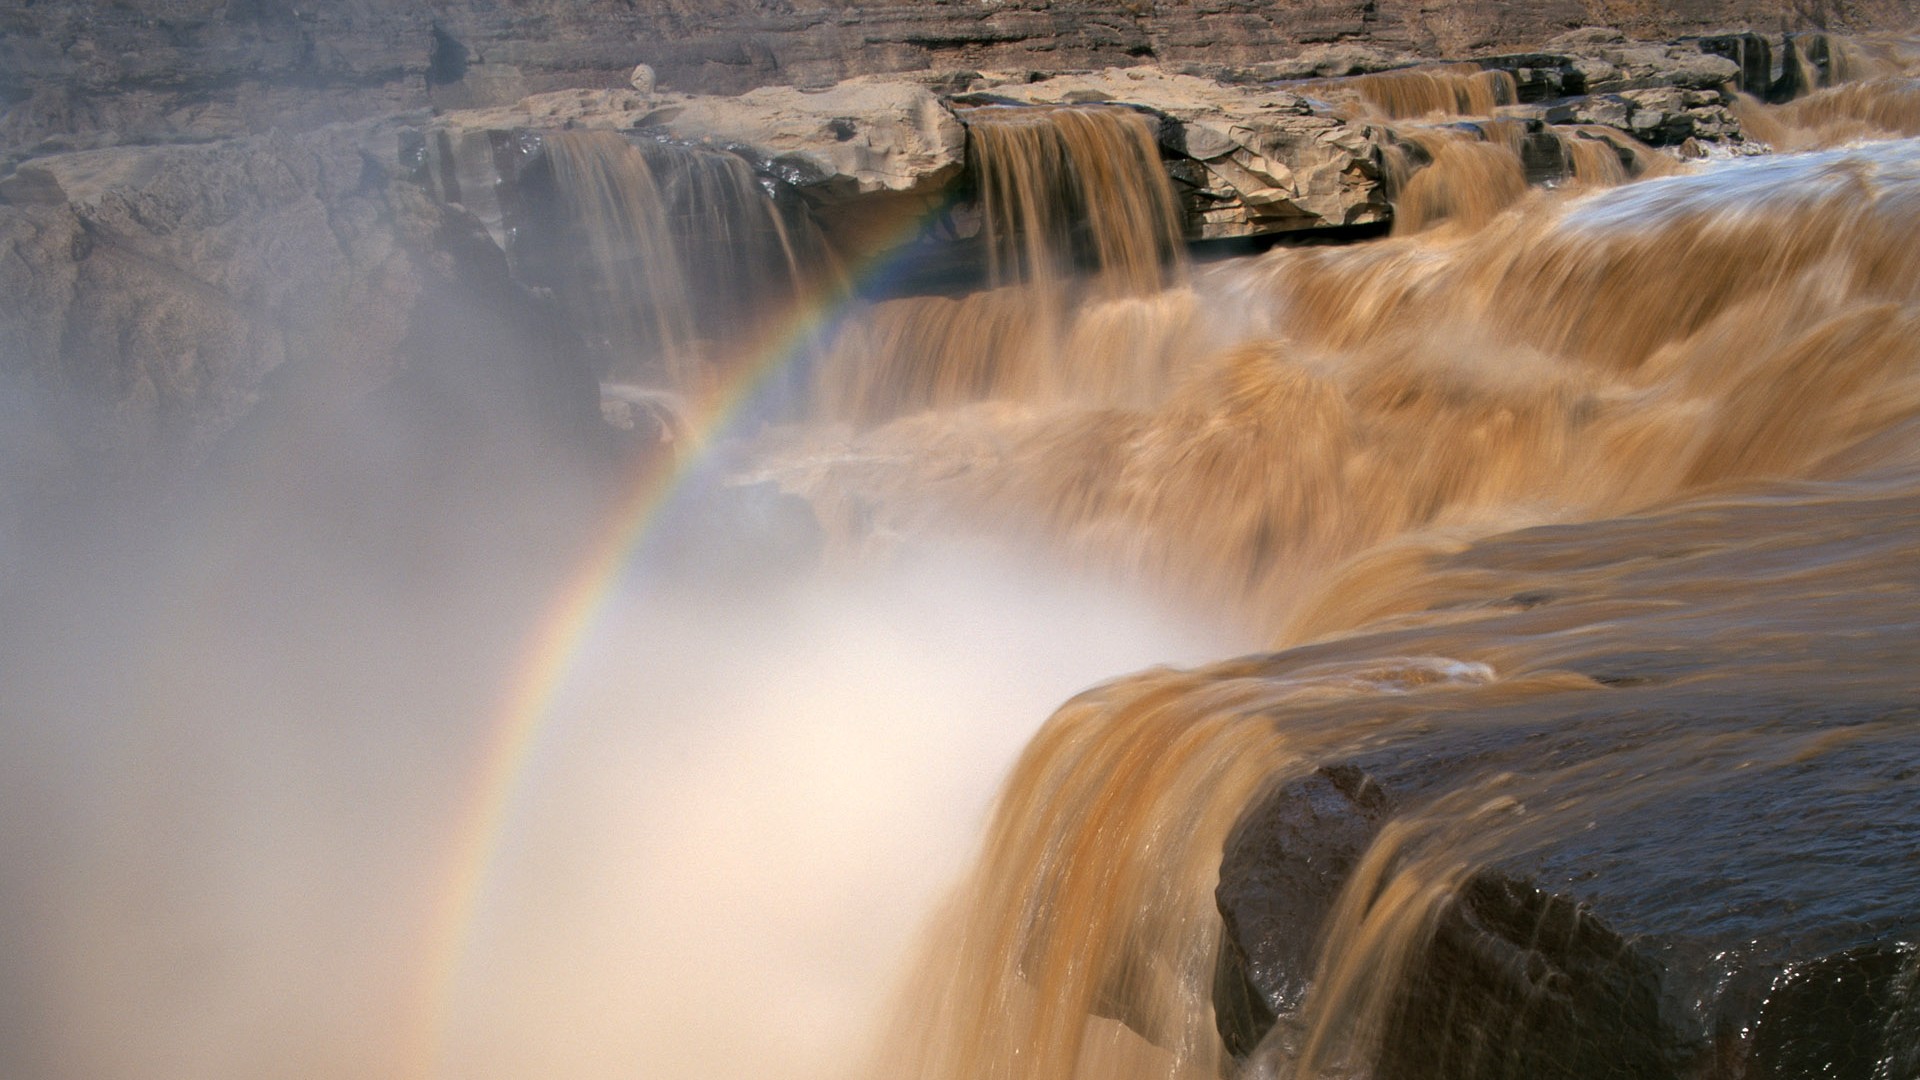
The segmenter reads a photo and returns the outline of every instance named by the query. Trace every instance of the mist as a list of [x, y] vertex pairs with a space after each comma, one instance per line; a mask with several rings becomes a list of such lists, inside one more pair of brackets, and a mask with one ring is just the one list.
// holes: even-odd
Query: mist
[[516, 673], [625, 479], [602, 460], [557, 452], [516, 435], [452, 439], [393, 410], [364, 409], [255, 439], [244, 456], [172, 476], [64, 477], [11, 507], [0, 763], [6, 947], [0, 1073], [21, 1077], [457, 1076], [831, 1076], [852, 1068], [919, 931], [974, 850], [996, 786], [1028, 736], [1062, 699], [1119, 671], [1215, 656], [1230, 644], [1219, 630], [1043, 566], [957, 541], [924, 544], [873, 567], [822, 568], [803, 538], [738, 535], [737, 493], [723, 487], [684, 494], [639, 548], [571, 662], [514, 781], [464, 928], [444, 925], [481, 775]]

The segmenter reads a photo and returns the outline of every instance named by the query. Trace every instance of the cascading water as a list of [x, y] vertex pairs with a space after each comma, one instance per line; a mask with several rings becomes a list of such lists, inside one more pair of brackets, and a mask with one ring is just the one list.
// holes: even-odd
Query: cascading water
[[[926, 537], [957, 532], [1015, 546], [1206, 616], [1278, 655], [1128, 678], [1075, 697], [1040, 730], [1005, 787], [978, 863], [924, 941], [867, 1075], [895, 1080], [1006, 1078], [1588, 1075], [1605, 1058], [1639, 1076], [1718, 1075], [1785, 1052], [1718, 1027], [1757, 974], [1725, 960], [1679, 1018], [1607, 980], [1710, 977], [1647, 973], [1623, 939], [1522, 877], [1532, 852], [1558, 851], [1599, 821], [1639, 821], [1666, 802], [1717, 799], [1731, 770], [1782, 782], [1808, 762], [1913, 752], [1884, 710], [1900, 677], [1883, 659], [1907, 612], [1909, 544], [1880, 542], [1920, 493], [1920, 313], [1920, 148], [1911, 143], [1688, 168], [1604, 128], [1551, 128], [1487, 114], [1516, 95], [1511, 75], [1461, 67], [1372, 76], [1348, 84], [1355, 111], [1385, 123], [1396, 237], [1360, 246], [1294, 249], [1190, 270], [1148, 118], [1125, 108], [976, 108], [966, 111], [988, 289], [965, 296], [886, 300], [849, 318], [816, 370], [809, 420], [763, 438], [748, 474], [807, 500], [839, 559], [882, 562]], [[569, 292], [584, 324], [663, 360], [608, 357], [608, 369], [684, 388], [727, 350], [699, 340], [698, 300], [758, 272], [757, 295], [792, 295], [801, 269], [780, 218], [738, 158], [704, 158], [669, 175], [622, 136], [561, 133], [545, 144], [564, 214], [591, 257]], [[1890, 49], [1830, 56], [1819, 92], [1787, 106], [1742, 105], [1749, 128], [1793, 147], [1910, 132], [1910, 92]], [[1859, 668], [1831, 705], [1850, 718], [1843, 735], [1799, 716], [1803, 695], [1753, 656]], [[1288, 843], [1334, 845], [1282, 925], [1268, 911]], [[1757, 600], [1729, 576], [1772, 557], [1800, 568]], [[699, 269], [682, 252], [745, 230], [761, 238]], [[1721, 524], [1736, 515], [1778, 541], [1749, 552]], [[1894, 594], [1835, 613], [1826, 599], [1895, 584]], [[1622, 708], [1655, 718], [1625, 737], [1598, 719]], [[1881, 939], [1805, 930], [1838, 954]], [[1876, 773], [1854, 795], [1883, 810], [1892, 784]], [[1540, 759], [1513, 758], [1506, 743], [1531, 737], [1553, 744]], [[1565, 182], [1557, 192], [1530, 185], [1543, 157]], [[1438, 778], [1403, 755], [1461, 759]], [[1298, 791], [1326, 835], [1298, 832]], [[1665, 873], [1677, 854], [1654, 852], [1641, 865]]]
[[1518, 98], [1515, 77], [1502, 70], [1485, 70], [1474, 64], [1457, 64], [1367, 75], [1313, 88], [1355, 102], [1363, 113], [1385, 120], [1418, 118], [1425, 116], [1490, 116], [1496, 106], [1513, 104]]
[[1096, 287], [1123, 293], [1153, 292], [1178, 276], [1181, 226], [1170, 186], [1159, 178], [1159, 150], [1146, 118], [1131, 110], [1112, 108], [1012, 108], [989, 106], [967, 112], [974, 167], [985, 220], [991, 284], [1027, 283], [1058, 289], [1077, 268], [1084, 268]]
[[851, 320], [819, 371], [817, 396], [827, 414], [866, 423], [919, 409], [992, 399], [1071, 397], [1082, 400], [1124, 400], [1149, 389], [1178, 326], [1167, 322], [1168, 311], [1179, 308], [1184, 265], [1179, 214], [1147, 117], [1131, 110], [1111, 107], [1014, 108], [990, 106], [965, 111], [991, 289], [960, 298], [935, 297], [890, 300]]
[[[966, 507], [960, 514], [1018, 527], [1135, 580], [1163, 582], [1177, 595], [1241, 612], [1284, 640], [1333, 629], [1311, 600], [1335, 563], [1412, 530], [1549, 516], [1615, 513], [1739, 476], [1796, 474], [1862, 436], [1855, 425], [1905, 399], [1881, 383], [1900, 376], [1875, 350], [1900, 348], [1884, 304], [1907, 302], [1910, 286], [1901, 161], [1858, 156], [1772, 162], [1622, 191], [1612, 202], [1540, 201], [1468, 237], [1274, 253], [1258, 264], [1222, 268], [1197, 284], [1202, 306], [1261, 305], [1267, 321], [1252, 335], [1197, 347], [1173, 391], [1155, 407], [971, 417], [998, 430], [993, 456], [948, 463], [941, 497]], [[1833, 401], [1807, 399], [1797, 368], [1845, 362], [1850, 375], [1819, 382]], [[1729, 207], [1721, 192], [1736, 185], [1779, 194], [1765, 213]], [[872, 493], [890, 481], [848, 465], [847, 487]], [[1827, 334], [1864, 349], [1836, 356]], [[884, 428], [861, 445], [891, 447]], [[928, 492], [917, 480], [908, 507]]]
[[[1909, 142], [1711, 167], [1608, 191], [1528, 192], [1506, 142], [1461, 136], [1432, 143], [1435, 162], [1463, 148], [1512, 181], [1495, 205], [1447, 214], [1465, 228], [1347, 248], [1287, 250], [1203, 270], [1166, 310], [1161, 355], [1131, 399], [1063, 399], [1017, 371], [914, 399], [941, 409], [852, 436], [826, 434], [761, 470], [811, 499], [847, 550], [871, 554], [874, 540], [955, 529], [1023, 540], [1194, 609], [1222, 612], [1272, 647], [1324, 642], [1277, 658], [1135, 677], [1075, 699], [1047, 723], [1007, 785], [978, 868], [935, 928], [873, 1075], [894, 1077], [1257, 1076], [1592, 1075], [1612, 1060], [1636, 1075], [1744, 1075], [1862, 1039], [1863, 1076], [1899, 1075], [1918, 1031], [1894, 990], [1873, 990], [1853, 1035], [1728, 1032], [1721, 1011], [1766, 994], [1767, 947], [1656, 976], [1616, 933], [1489, 871], [1574, 844], [1595, 823], [1648, 822], [1668, 807], [1731, 799], [1728, 777], [1792, 788], [1808, 770], [1878, 759], [1844, 795], [1814, 791], [1888, 823], [1869, 841], [1813, 844], [1858, 869], [1874, 919], [1895, 917], [1901, 872], [1873, 855], [1875, 842], [1912, 852], [1903, 781], [1920, 762], [1896, 708], [1906, 676], [1897, 656], [1915, 587], [1906, 511], [1920, 495], [1920, 313], [1920, 146]], [[1318, 923], [1263, 931], [1312, 937], [1285, 972], [1255, 956], [1226, 963], [1215, 905], [1217, 854], [1249, 804], [1322, 768], [1356, 760], [1390, 778], [1398, 813], [1351, 854]], [[1798, 931], [1835, 955], [1905, 956], [1886, 931], [1818, 925], [1825, 901], [1806, 899]], [[1907, 84], [1829, 89], [1778, 119], [1865, 115], [1849, 93], [1898, 103]], [[1592, 989], [1616, 978], [1695, 983], [1688, 1009]], [[1741, 924], [1709, 895], [1672, 920], [1710, 936]], [[1791, 671], [1845, 669], [1822, 720]], [[1254, 972], [1232, 1067], [1219, 1039], [1243, 976]], [[925, 352], [873, 353], [875, 382], [925, 370]], [[1705, 811], [1700, 826], [1736, 848], [1766, 840]], [[1639, 851], [1644, 874], [1685, 874], [1684, 851]], [[1740, 871], [1798, 897], [1781, 867], [1760, 860]], [[1479, 541], [1519, 527], [1582, 521], [1535, 540]], [[1528, 737], [1555, 748], [1537, 760], [1487, 748]], [[1461, 756], [1450, 781], [1418, 767], [1423, 754]], [[1603, 184], [1626, 178], [1619, 147], [1596, 140], [1613, 166]], [[1044, 363], [1097, 364], [1096, 352]]]
[[561, 132], [547, 136], [544, 149], [553, 179], [560, 215], [569, 226], [562, 248], [587, 256], [558, 262], [573, 279], [561, 285], [577, 324], [584, 329], [589, 351], [610, 378], [658, 380], [670, 386], [686, 386], [694, 376], [690, 293], [668, 223], [668, 212], [653, 173], [638, 147], [612, 132]]
[[563, 300], [591, 361], [606, 380], [697, 395], [725, 377], [716, 367], [797, 299], [802, 281], [828, 274], [814, 234], [793, 235], [780, 206], [741, 157], [728, 152], [631, 139], [614, 131], [547, 132], [539, 141], [546, 176], [535, 179], [526, 216], [533, 220], [512, 247], [519, 274], [532, 281], [549, 281]]

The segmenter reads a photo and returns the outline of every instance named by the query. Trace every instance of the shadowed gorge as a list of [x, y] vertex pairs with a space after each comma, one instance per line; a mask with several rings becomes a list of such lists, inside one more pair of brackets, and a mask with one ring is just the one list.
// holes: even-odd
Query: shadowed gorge
[[[1695, 10], [1000, 4], [972, 12], [855, 6], [440, 4], [431, 17], [236, 5], [152, 14], [149, 68], [118, 52], [141, 2], [83, 21], [62, 4], [1, 17], [0, 290], [0, 1075], [9, 1080], [672, 1078], [714, 1080], [1920, 1080], [1920, 100], [1906, 11], [1861, 1], [1748, 26]], [[421, 57], [351, 44], [379, 27], [416, 30]], [[187, 56], [242, 87], [238, 101], [169, 71]], [[263, 49], [304, 73], [280, 83], [238, 63]]]

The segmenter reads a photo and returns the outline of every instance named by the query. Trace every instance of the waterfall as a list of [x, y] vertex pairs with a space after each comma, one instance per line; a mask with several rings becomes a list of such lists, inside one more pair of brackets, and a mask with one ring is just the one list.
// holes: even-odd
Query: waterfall
[[1121, 293], [1149, 293], [1178, 278], [1181, 248], [1181, 224], [1172, 191], [1161, 170], [1155, 137], [1145, 117], [1129, 109], [1076, 107], [1020, 108], [989, 106], [966, 111], [971, 160], [985, 218], [991, 284], [1026, 282], [1057, 288], [1074, 270], [1083, 268], [1099, 288]]
[[1359, 76], [1339, 83], [1323, 84], [1315, 89], [1332, 91], [1338, 96], [1357, 98], [1364, 112], [1381, 119], [1406, 119], [1432, 115], [1489, 116], [1496, 106], [1514, 104], [1518, 95], [1514, 76], [1503, 70], [1484, 70], [1473, 64], [1453, 64]]
[[639, 384], [696, 394], [720, 380], [734, 353], [796, 301], [808, 274], [822, 272], [816, 238], [807, 231], [797, 240], [781, 209], [744, 160], [733, 153], [657, 142], [639, 142], [612, 131], [563, 131], [544, 134], [540, 142], [553, 194], [550, 206], [539, 205], [535, 185], [534, 228], [514, 248], [518, 272], [527, 279], [551, 281], [594, 364], [607, 382]]
[[[1445, 744], [1449, 724], [1490, 745], [1518, 730], [1569, 748], [1533, 776], [1464, 764], [1452, 782], [1401, 762], [1421, 792], [1356, 858], [1292, 977], [1311, 988], [1302, 1001], [1266, 1000], [1270, 1018], [1240, 1045], [1258, 1076], [1488, 1076], [1510, 1053], [1540, 1069], [1554, 1037], [1614, 1008], [1631, 1034], [1613, 1051], [1569, 1044], [1565, 1076], [1594, 1054], [1644, 1055], [1772, 1052], [1711, 1047], [1717, 996], [1678, 1020], [1636, 997], [1595, 1005], [1627, 967], [1545, 974], [1596, 948], [1644, 966], [1617, 935], [1489, 870], [1576, 842], [1590, 823], [1656, 816], [1665, 805], [1715, 798], [1734, 769], [1782, 785], [1807, 761], [1911, 753], [1881, 714], [1898, 676], [1899, 604], [1830, 605], [1895, 578], [1912, 545], [1879, 533], [1920, 491], [1910, 435], [1920, 418], [1920, 276], [1915, 143], [1738, 163], [1616, 187], [1625, 166], [1609, 144], [1598, 183], [1527, 197], [1510, 144], [1457, 132], [1428, 141], [1428, 176], [1506, 177], [1494, 205], [1443, 201], [1454, 228], [1348, 248], [1293, 249], [1202, 271], [1161, 314], [1166, 354], [1131, 404], [1028, 393], [1020, 409], [944, 409], [877, 427], [795, 483], [834, 524], [841, 492], [858, 492], [864, 508], [847, 543], [935, 526], [1014, 537], [1120, 582], [1155, 582], [1170, 604], [1236, 615], [1285, 657], [1128, 678], [1072, 701], [1048, 721], [1007, 784], [978, 869], [937, 924], [874, 1076], [927, 1078], [1217, 1075], [1225, 1058], [1211, 1030], [1238, 976], [1216, 978], [1215, 856], [1244, 810], [1270, 792], [1383, 746]], [[1664, 718], [1615, 750], [1593, 748], [1580, 720], [1624, 690], [1674, 679], [1660, 656], [1695, 656], [1701, 691], [1634, 691], [1634, 704]], [[1833, 742], [1798, 703], [1794, 671], [1837, 663], [1856, 673], [1831, 706], [1866, 726]], [[1769, 557], [1739, 553], [1756, 526], [1767, 549], [1829, 552], [1807, 579], [1728, 577]], [[1504, 953], [1516, 918], [1552, 926], [1548, 961]], [[1567, 998], [1585, 1003], [1515, 1032], [1508, 1050], [1484, 1025]], [[1565, 523], [1537, 538], [1477, 546], [1478, 538], [1529, 525]], [[926, 404], [985, 396], [975, 385], [919, 389]], [[1870, 783], [1878, 813], [1890, 813], [1896, 768]], [[1857, 616], [1864, 654], [1830, 636]], [[1471, 981], [1516, 964], [1512, 984]], [[988, 326], [954, 301], [955, 326]], [[1508, 620], [1539, 635], [1500, 636]]]
[[1179, 210], [1147, 118], [1133, 110], [1109, 107], [985, 107], [965, 109], [972, 174], [980, 211], [990, 289], [961, 298], [935, 297], [887, 301], [851, 320], [818, 373], [816, 395], [825, 414], [870, 422], [918, 409], [994, 399], [1124, 400], [1155, 385], [1170, 344], [1166, 314], [1177, 307], [1185, 270]]

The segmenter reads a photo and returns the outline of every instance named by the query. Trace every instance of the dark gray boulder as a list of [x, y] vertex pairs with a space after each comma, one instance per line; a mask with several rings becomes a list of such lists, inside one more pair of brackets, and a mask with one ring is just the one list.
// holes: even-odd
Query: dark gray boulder
[[[1305, 1001], [1329, 910], [1383, 822], [1488, 776], [1511, 775], [1537, 799], [1589, 807], [1515, 836], [1466, 880], [1410, 963], [1384, 1027], [1377, 1077], [1833, 1077], [1869, 1080], [1920, 1075], [1920, 950], [1920, 796], [1920, 735], [1911, 706], [1859, 702], [1674, 700], [1671, 695], [1648, 707], [1495, 718], [1485, 726], [1415, 734], [1279, 788], [1248, 813], [1226, 847], [1218, 898], [1228, 932], [1216, 997], [1222, 1035], [1235, 1054], [1249, 1054], [1267, 1027]], [[1625, 656], [1615, 685], [1645, 687], [1614, 696], [1647, 699], [1670, 674]], [[1739, 770], [1701, 748], [1720, 744], [1802, 748]]]

